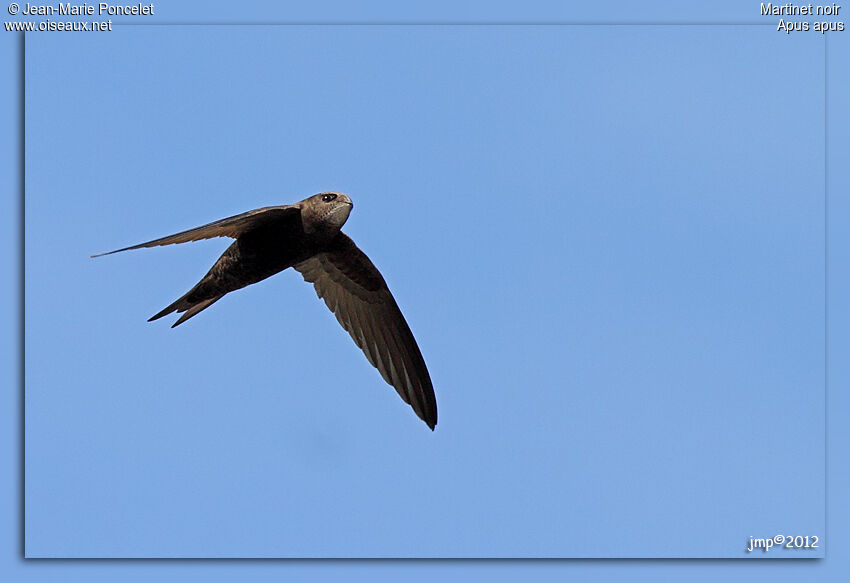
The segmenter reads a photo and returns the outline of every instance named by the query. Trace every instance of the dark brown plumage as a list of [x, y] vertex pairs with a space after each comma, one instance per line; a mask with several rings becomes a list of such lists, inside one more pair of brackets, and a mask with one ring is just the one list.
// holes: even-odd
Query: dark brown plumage
[[148, 320], [155, 320], [174, 312], [182, 314], [171, 327], [179, 325], [216, 302], [227, 293], [260, 281], [292, 266], [310, 283], [370, 362], [428, 426], [433, 430], [437, 422], [436, 400], [427, 368], [411, 331], [379, 271], [362, 251], [340, 229], [347, 219], [353, 206], [349, 197], [341, 193], [325, 192], [310, 197], [296, 204], [261, 208], [165, 237], [92, 257], [134, 249], [181, 243], [223, 236], [235, 239], [203, 278], [190, 291]]

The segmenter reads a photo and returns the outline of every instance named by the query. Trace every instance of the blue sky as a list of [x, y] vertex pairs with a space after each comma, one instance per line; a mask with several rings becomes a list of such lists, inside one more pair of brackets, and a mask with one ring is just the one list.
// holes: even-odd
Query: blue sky
[[[824, 306], [823, 39], [813, 35], [786, 38], [767, 27], [396, 27], [133, 27], [105, 37], [32, 35], [27, 40], [27, 490], [27, 552], [32, 556], [742, 556], [749, 535], [824, 533]], [[87, 255], [159, 236], [254, 207], [291, 202], [325, 188], [346, 191], [357, 205], [345, 229], [382, 270], [420, 343], [434, 381], [442, 419], [433, 435], [385, 385], [299, 276], [289, 272], [232, 295], [177, 330], [144, 321], [191, 286], [227, 245], [219, 240], [92, 259]]]

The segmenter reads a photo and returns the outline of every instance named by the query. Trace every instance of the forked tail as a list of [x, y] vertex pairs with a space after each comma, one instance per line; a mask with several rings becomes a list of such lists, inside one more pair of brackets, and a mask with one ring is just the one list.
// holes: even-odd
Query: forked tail
[[174, 312], [183, 313], [180, 317], [171, 327], [173, 328], [187, 320], [216, 302], [222, 295], [192, 303], [188, 298], [192, 291], [183, 296], [148, 320], [149, 322], [156, 320]]

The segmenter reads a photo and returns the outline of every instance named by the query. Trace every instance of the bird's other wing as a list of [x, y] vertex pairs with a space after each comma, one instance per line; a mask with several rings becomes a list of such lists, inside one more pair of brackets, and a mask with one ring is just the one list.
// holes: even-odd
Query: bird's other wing
[[206, 224], [195, 228], [143, 243], [104, 253], [94, 255], [90, 257], [98, 257], [128, 250], [174, 244], [218, 237], [228, 237], [235, 238], [248, 231], [262, 225], [266, 225], [274, 221], [286, 222], [300, 216], [300, 208], [297, 204], [265, 207], [253, 210]]
[[363, 351], [371, 364], [376, 367], [384, 379], [397, 390], [402, 399], [410, 405], [418, 416], [433, 430], [437, 422], [437, 405], [431, 379], [420, 351], [411, 331], [380, 273], [364, 253], [345, 234], [340, 233], [328, 249], [294, 266], [307, 281], [313, 283], [318, 296], [322, 298], [344, 328]]

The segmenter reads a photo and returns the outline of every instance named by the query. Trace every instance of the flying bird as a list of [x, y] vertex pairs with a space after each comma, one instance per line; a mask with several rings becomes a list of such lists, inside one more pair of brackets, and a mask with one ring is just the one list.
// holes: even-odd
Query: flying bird
[[91, 257], [98, 257], [124, 251], [222, 237], [235, 239], [203, 278], [184, 295], [148, 320], [153, 321], [175, 312], [181, 315], [171, 327], [179, 325], [210, 306], [228, 293], [258, 282], [290, 267], [294, 268], [310, 283], [370, 362], [423, 421], [433, 430], [437, 422], [436, 400], [429, 373], [414, 337], [381, 274], [369, 259], [341, 229], [354, 205], [347, 195], [336, 192], [322, 192], [295, 204], [260, 208], [161, 238]]

